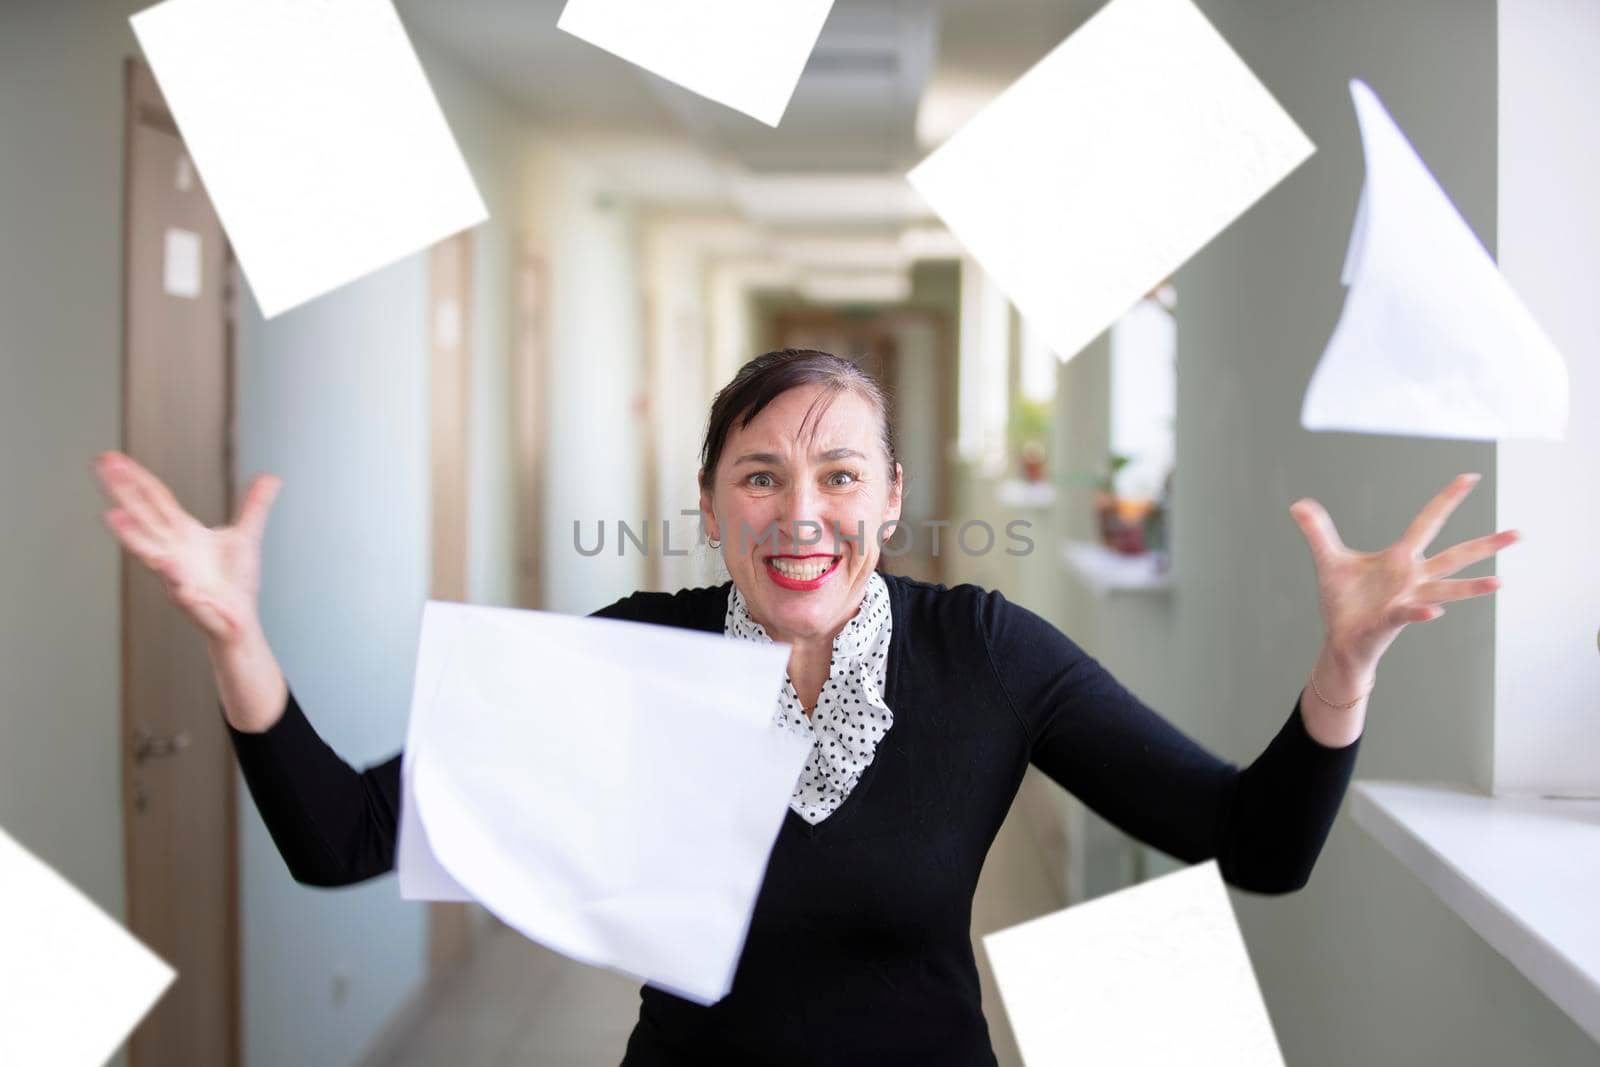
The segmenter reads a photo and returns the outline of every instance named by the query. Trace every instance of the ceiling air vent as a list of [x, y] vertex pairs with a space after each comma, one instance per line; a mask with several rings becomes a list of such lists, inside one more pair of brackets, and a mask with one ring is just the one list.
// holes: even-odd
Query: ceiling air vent
[[899, 75], [901, 67], [900, 55], [894, 51], [879, 49], [830, 49], [820, 48], [813, 52], [805, 69], [806, 74], [812, 75], [894, 78]]

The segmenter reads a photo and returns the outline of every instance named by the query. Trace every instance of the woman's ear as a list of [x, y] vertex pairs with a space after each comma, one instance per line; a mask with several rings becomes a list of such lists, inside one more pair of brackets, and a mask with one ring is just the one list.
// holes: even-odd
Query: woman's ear
[[891, 521], [896, 520], [900, 517], [903, 503], [903, 468], [897, 461], [894, 471], [894, 479], [890, 492], [885, 513], [885, 521]]
[[705, 480], [703, 469], [699, 475], [700, 488], [699, 501], [699, 507], [701, 514], [701, 524], [706, 537], [712, 540], [721, 540], [720, 531], [712, 509], [712, 494]]

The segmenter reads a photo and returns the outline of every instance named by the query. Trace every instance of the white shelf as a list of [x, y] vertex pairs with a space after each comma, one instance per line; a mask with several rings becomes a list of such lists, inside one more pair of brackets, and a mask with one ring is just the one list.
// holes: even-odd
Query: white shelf
[[1031, 482], [1014, 479], [1007, 479], [999, 483], [996, 489], [996, 499], [1001, 506], [1013, 508], [1023, 508], [1046, 509], [1053, 505], [1056, 497], [1056, 489], [1049, 481]]
[[1351, 816], [1405, 864], [1423, 883], [1595, 1039], [1600, 1042], [1600, 799], [1559, 799], [1485, 796], [1454, 787], [1363, 781], [1352, 786]]
[[1115, 552], [1099, 544], [1086, 542], [1068, 542], [1062, 547], [1066, 561], [1096, 596], [1130, 592], [1163, 594], [1171, 590], [1172, 582], [1168, 557], [1163, 553], [1146, 553], [1131, 556]]

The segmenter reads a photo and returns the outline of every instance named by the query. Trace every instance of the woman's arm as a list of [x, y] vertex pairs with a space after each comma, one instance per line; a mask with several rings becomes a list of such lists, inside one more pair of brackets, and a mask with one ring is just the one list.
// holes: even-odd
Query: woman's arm
[[[314, 886], [342, 886], [366, 880], [393, 870], [396, 860], [398, 824], [402, 801], [402, 752], [359, 771], [340, 757], [316, 732], [286, 685], [281, 702], [270, 714], [270, 725], [260, 732], [238, 728], [232, 711], [226, 713], [231, 739], [249, 791], [294, 879]], [[593, 613], [594, 617], [629, 619], [670, 619], [675, 599], [664, 594], [633, 594]], [[217, 680], [225, 700], [230, 674], [219, 666]], [[228, 666], [240, 677], [250, 674], [251, 667], [234, 664]], [[243, 686], [252, 694], [263, 688], [259, 677]], [[237, 653], [243, 659], [271, 654], [243, 649]], [[225, 659], [228, 653], [213, 647], [214, 663]]]
[[401, 753], [357, 772], [316, 733], [291, 692], [286, 691], [284, 704], [270, 729], [257, 732], [242, 731], [227, 724], [245, 782], [274, 842], [296, 882], [323, 887], [350, 885], [393, 870], [401, 799]]
[[992, 593], [985, 598], [980, 618], [996, 675], [1030, 740], [1032, 762], [1096, 812], [1137, 839], [1188, 863], [1215, 858], [1225, 880], [1238, 887], [1264, 893], [1282, 893], [1304, 887], [1329, 830], [1353, 770], [1358, 744], [1330, 748], [1311, 737], [1299, 703], [1261, 755], [1243, 770], [1204, 749], [1126, 689], [1092, 657], [1040, 617]]
[[1323, 647], [1291, 716], [1264, 752], [1242, 771], [1206, 752], [1129, 693], [1089, 656], [1044, 621], [992, 594], [981, 613], [993, 663], [1030, 740], [1033, 761], [1096, 810], [1145, 842], [1190, 862], [1216, 857], [1226, 879], [1242, 888], [1279, 893], [1304, 886], [1348, 785], [1378, 663], [1405, 625], [1439, 619], [1447, 603], [1490, 594], [1500, 586], [1498, 578], [1454, 579], [1450, 576], [1518, 541], [1516, 531], [1504, 531], [1462, 542], [1429, 558], [1424, 554], [1451, 514], [1478, 482], [1477, 475], [1462, 475], [1434, 496], [1392, 546], [1368, 554], [1346, 548], [1325, 510], [1315, 500], [1300, 499], [1289, 509], [1311, 547], [1325, 632]]

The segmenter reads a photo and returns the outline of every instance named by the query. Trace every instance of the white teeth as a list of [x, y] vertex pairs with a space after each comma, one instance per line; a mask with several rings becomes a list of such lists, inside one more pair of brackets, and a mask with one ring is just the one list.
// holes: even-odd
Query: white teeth
[[778, 573], [788, 578], [801, 581], [808, 581], [817, 579], [833, 564], [831, 559], [800, 561], [784, 559], [771, 559], [770, 563]]

